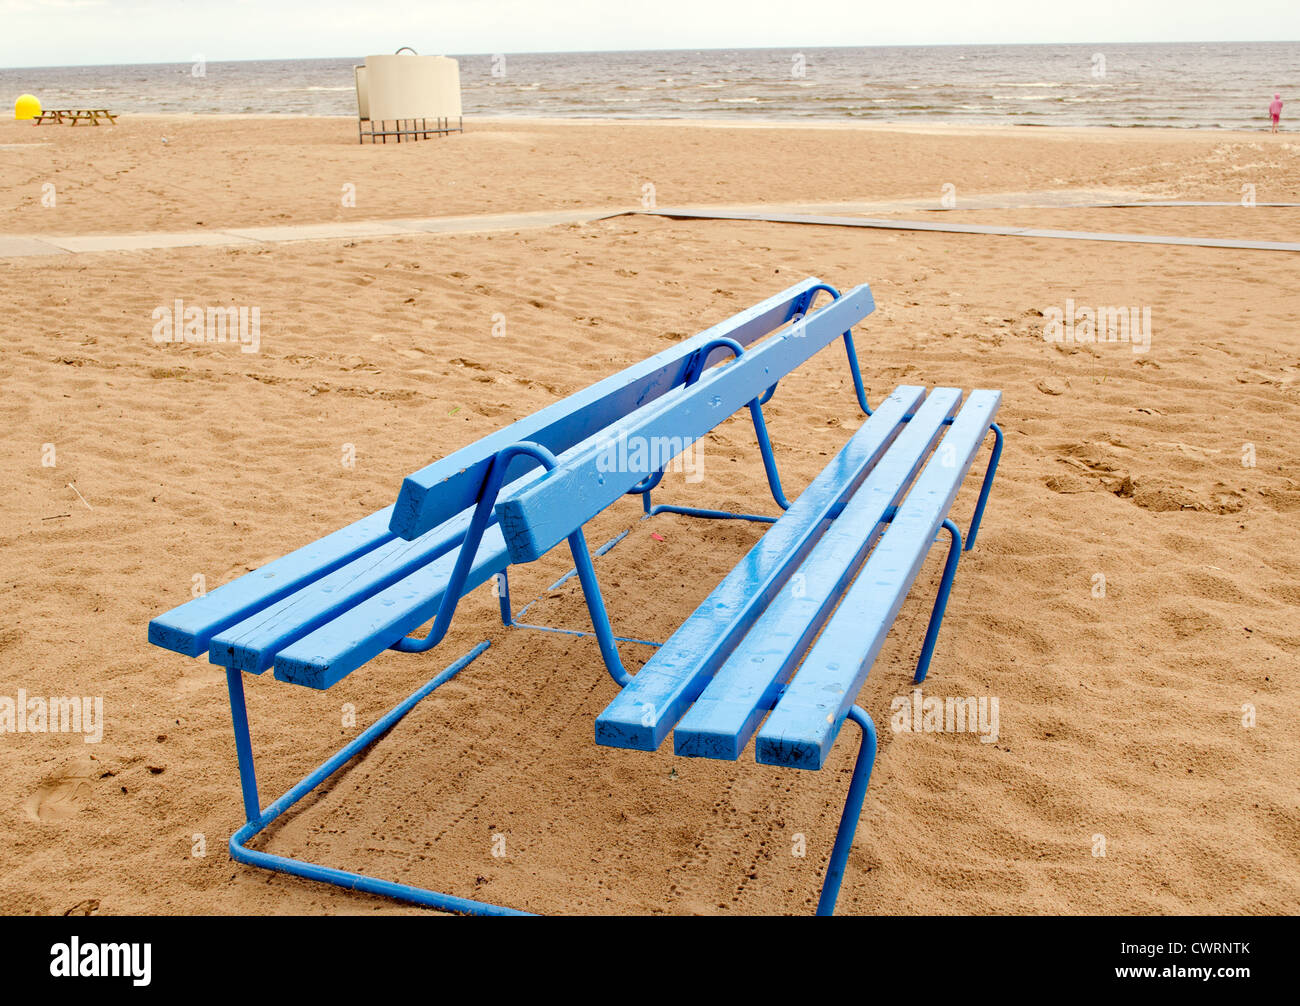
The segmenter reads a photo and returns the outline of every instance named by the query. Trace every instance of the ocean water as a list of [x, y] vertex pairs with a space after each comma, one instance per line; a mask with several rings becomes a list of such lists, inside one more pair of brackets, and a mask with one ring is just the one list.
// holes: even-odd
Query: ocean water
[[[1240, 129], [1265, 127], [1267, 106], [1275, 90], [1290, 100], [1283, 116], [1300, 118], [1300, 42], [1131, 44], [702, 50], [459, 56], [465, 116], [518, 116], [905, 121], [919, 118], [953, 123], [1132, 127], [1137, 126]], [[8, 100], [30, 90], [48, 107], [107, 107], [120, 112], [191, 113], [260, 113], [356, 115], [352, 66], [364, 57], [328, 59], [12, 69], [0, 69], [0, 93]]]

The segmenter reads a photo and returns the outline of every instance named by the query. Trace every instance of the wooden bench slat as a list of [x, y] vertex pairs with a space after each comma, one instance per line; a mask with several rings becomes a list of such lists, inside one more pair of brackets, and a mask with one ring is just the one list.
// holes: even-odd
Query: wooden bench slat
[[[465, 511], [411, 543], [397, 537], [213, 636], [209, 646], [211, 662], [225, 666], [235, 666], [248, 673], [260, 673], [272, 665], [276, 652], [422, 566], [457, 549], [469, 525], [473, 510]], [[540, 468], [502, 489], [503, 496], [527, 486], [541, 472]]]
[[423, 566], [456, 549], [469, 523], [470, 513], [466, 512], [413, 542], [395, 538], [213, 636], [208, 650], [211, 663], [236, 667], [248, 673], [261, 673], [272, 664], [276, 652], [355, 605]]
[[[445, 457], [407, 477], [402, 484], [392, 519], [392, 531], [402, 537], [412, 540], [475, 502], [492, 457], [500, 450], [522, 441], [536, 441], [558, 455], [681, 384], [696, 353], [709, 342], [725, 336], [746, 345], [786, 324], [797, 312], [805, 311], [820, 281], [812, 277], [688, 339]], [[512, 481], [529, 468], [528, 460], [520, 456], [507, 471], [505, 481]], [[710, 351], [706, 366], [722, 361], [731, 354], [722, 347]]]
[[654, 751], [748, 628], [757, 613], [780, 591], [793, 567], [810, 551], [820, 534], [904, 427], [904, 420], [926, 396], [923, 388], [903, 385], [886, 398], [833, 459], [719, 585], [636, 674], [595, 721], [596, 741], [607, 746]]
[[675, 754], [737, 760], [801, 658], [885, 528], [891, 509], [898, 506], [962, 400], [961, 389], [937, 388], [930, 395], [788, 581], [715, 674], [674, 730]]
[[[435, 616], [460, 551], [455, 549], [348, 610], [281, 650], [274, 661], [276, 679], [320, 689], [326, 689]], [[499, 527], [487, 528], [461, 593], [468, 593], [508, 566], [508, 557]]]
[[[843, 334], [874, 309], [871, 291], [863, 284], [807, 316], [783, 332], [751, 348], [734, 361], [706, 375], [690, 388], [682, 388], [628, 416], [618, 429], [629, 443], [679, 444], [673, 454], [677, 454]], [[535, 561], [651, 473], [627, 470], [602, 471], [602, 463], [610, 448], [611, 438], [608, 431], [581, 444], [560, 466], [515, 497], [498, 503], [497, 510], [513, 562]]]
[[974, 391], [834, 614], [757, 735], [756, 757], [759, 763], [813, 769], [820, 769], [915, 579], [978, 451], [982, 446], [1001, 400], [1000, 391]]
[[149, 624], [148, 637], [151, 643], [191, 657], [205, 652], [213, 635], [379, 546], [393, 537], [388, 528], [392, 510], [390, 506], [295, 551], [152, 619]]

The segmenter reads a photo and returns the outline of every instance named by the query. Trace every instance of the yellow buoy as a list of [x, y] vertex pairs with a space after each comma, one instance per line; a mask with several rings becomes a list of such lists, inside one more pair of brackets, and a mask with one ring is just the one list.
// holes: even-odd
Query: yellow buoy
[[14, 119], [27, 120], [33, 119], [41, 113], [42, 109], [40, 102], [36, 97], [30, 94], [24, 94], [16, 99]]

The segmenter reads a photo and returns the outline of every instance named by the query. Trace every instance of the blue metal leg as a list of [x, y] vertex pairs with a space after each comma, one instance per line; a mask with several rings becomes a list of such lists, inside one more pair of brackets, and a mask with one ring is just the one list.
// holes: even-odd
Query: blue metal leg
[[[592, 552], [593, 558], [602, 556], [608, 553], [630, 533], [630, 528], [619, 533]], [[551, 593], [557, 590], [570, 579], [577, 575], [576, 565], [556, 580], [547, 588], [546, 593]], [[522, 618], [530, 606], [540, 600], [540, 596], [525, 604], [521, 609], [518, 617]]]
[[965, 547], [967, 551], [973, 548], [976, 536], [990, 492], [993, 479], [1001, 456], [1004, 438], [1003, 432], [997, 423], [992, 423], [991, 428], [995, 435], [995, 442], [970, 527]]
[[853, 705], [847, 717], [858, 724], [862, 732], [860, 748], [851, 778], [849, 790], [838, 828], [816, 913], [819, 917], [833, 915], [849, 853], [859, 820], [875, 757], [877, 746], [876, 730], [871, 717], [859, 706]]
[[936, 600], [928, 626], [914, 678], [914, 683], [920, 684], [925, 679], [936, 643], [938, 634], [957, 567], [962, 547], [962, 539], [960, 531], [951, 519], [945, 519], [942, 526], [949, 531], [951, 538], [950, 548], [945, 564]]
[[[606, 669], [616, 683], [623, 687], [632, 680], [623, 666], [616, 646], [619, 641], [654, 646], [662, 645], [656, 642], [615, 636], [605, 607], [584, 533], [580, 529], [567, 539], [574, 559], [574, 568], [558, 579], [548, 590], [554, 590], [574, 575], [578, 576], [592, 621], [594, 632], [590, 633], [525, 623], [515, 620], [511, 610], [507, 572], [496, 573], [497, 591], [501, 617], [504, 626], [534, 629], [577, 636], [595, 635]], [[630, 532], [624, 531], [600, 547], [595, 554], [599, 556], [610, 550]], [[530, 601], [520, 610], [520, 619], [534, 602]]]
[[480, 489], [479, 497], [464, 537], [459, 547], [457, 558], [429, 633], [423, 640], [407, 636], [390, 645], [390, 649], [410, 653], [424, 653], [437, 645], [445, 636], [463, 593], [466, 580], [478, 552], [483, 533], [490, 523], [493, 509], [509, 464], [516, 456], [522, 455], [530, 457], [549, 472], [557, 463], [553, 453], [543, 446], [532, 442], [520, 442], [498, 451]]
[[243, 683], [243, 671], [230, 666], [227, 670], [227, 680], [231, 709], [242, 795], [247, 822], [259, 822], [262, 817], [257, 786]]
[[873, 414], [869, 405], [864, 386], [859, 363], [851, 331], [844, 333], [843, 339], [847, 354], [856, 397], [859, 405], [864, 414], [869, 417]]
[[[851, 330], [844, 332], [843, 338], [856, 397], [860, 408], [866, 416], [870, 417], [872, 413], [866, 394]], [[828, 292], [835, 301], [842, 295], [836, 288], [828, 284], [820, 283], [808, 292], [802, 314], [810, 310], [818, 292], [823, 291]]]
[[[785, 511], [790, 505], [783, 492], [772, 446], [761, 409], [762, 405], [771, 399], [777, 387], [776, 382], [760, 397], [749, 403], [749, 407], [769, 487], [777, 504]], [[710, 354], [716, 349], [723, 348], [729, 350], [736, 359], [744, 353], [744, 349], [736, 340], [724, 337], [713, 340], [697, 351], [689, 366], [683, 387], [689, 387], [698, 381]], [[660, 468], [629, 489], [625, 495], [641, 495], [645, 511], [649, 516], [655, 512], [650, 501], [650, 494], [661, 483], [665, 469]], [[702, 511], [692, 515], [703, 515]]]
[[630, 683], [632, 679], [622, 665], [616, 642], [596, 577], [590, 554], [587, 548], [583, 532], [580, 528], [567, 538], [600, 649], [607, 671], [620, 688]]
[[775, 501], [782, 510], [788, 510], [791, 504], [784, 495], [772, 447], [759, 401], [755, 399], [749, 406], [769, 487]]
[[337, 771], [385, 734], [423, 698], [458, 673], [489, 647], [486, 641], [449, 666], [336, 753], [262, 812], [258, 809], [256, 784], [241, 671], [228, 670], [228, 682], [247, 822], [229, 840], [230, 855], [237, 862], [358, 891], [389, 897], [441, 910], [476, 915], [520, 915], [528, 913], [324, 866], [247, 848], [247, 843]]
[[[778, 518], [758, 515], [740, 514], [725, 511], [670, 505], [653, 505], [651, 494], [662, 476], [661, 470], [656, 478], [645, 480], [628, 492], [641, 494], [645, 516], [654, 516], [663, 512], [710, 519], [740, 519], [773, 524]], [[772, 446], [761, 409], [761, 401], [755, 399], [749, 406], [769, 487], [775, 501], [782, 510], [788, 510], [791, 504], [784, 494]]]

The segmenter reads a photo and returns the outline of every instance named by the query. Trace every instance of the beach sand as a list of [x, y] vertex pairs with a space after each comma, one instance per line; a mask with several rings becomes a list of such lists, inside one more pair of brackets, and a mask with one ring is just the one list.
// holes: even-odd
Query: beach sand
[[[1300, 909], [1300, 688], [1295, 679], [1300, 560], [1290, 540], [1300, 523], [1300, 295], [1295, 254], [622, 216], [594, 223], [509, 232], [31, 257], [4, 262], [0, 475], [10, 488], [0, 527], [0, 695], [103, 696], [106, 727], [97, 745], [71, 734], [0, 734], [0, 912], [416, 913], [420, 910], [233, 864], [225, 843], [242, 818], [222, 671], [147, 645], [147, 620], [189, 598], [196, 574], [212, 587], [391, 503], [404, 474], [813, 274], [841, 287], [870, 282], [879, 308], [857, 331], [871, 401], [902, 383], [1002, 389], [1006, 449], [976, 549], [963, 557], [924, 695], [998, 697], [999, 737], [891, 731], [891, 700], [906, 696], [941, 568], [939, 550], [929, 558], [859, 699], [881, 728], [881, 745], [838, 907], [839, 913], [1293, 913]], [[543, 913], [801, 913], [814, 906], [857, 745], [850, 726], [821, 773], [688, 759], [596, 747], [591, 722], [615, 693], [592, 640], [501, 628], [488, 587], [465, 599], [447, 642], [426, 656], [387, 653], [324, 694], [252, 678], [247, 681], [264, 804], [470, 646], [489, 636], [493, 647], [266, 837], [260, 848]], [[1300, 201], [1300, 140], [1281, 135], [1157, 131], [743, 128], [701, 125], [469, 121], [465, 135], [397, 148], [357, 146], [351, 120], [124, 118], [111, 130], [0, 123], [0, 234], [67, 235], [638, 205], [649, 181], [660, 205], [863, 202], [1020, 193], [1084, 190], [1236, 202], [1250, 183], [1259, 201]], [[631, 499], [592, 522], [590, 543], [632, 530], [596, 567], [618, 633], [664, 640], [757, 539], [759, 527], [664, 516], [644, 523]], [[860, 422], [842, 353], [833, 346], [783, 382], [765, 411], [789, 496], [803, 489]], [[1296, 241], [1300, 209], [1235, 207], [957, 211], [948, 220]], [[738, 415], [703, 445], [704, 480], [668, 474], [657, 500], [771, 512], [751, 427]], [[155, 344], [151, 312], [175, 301], [260, 307], [261, 348]], [[1046, 343], [1044, 313], [1067, 304], [1150, 307], [1151, 347]], [[569, 564], [560, 550], [511, 574], [516, 606], [538, 596], [528, 620], [580, 630], [588, 623], [576, 581], [546, 590]], [[964, 527], [975, 501], [972, 476], [954, 510]], [[628, 644], [623, 659], [636, 668], [649, 651]], [[344, 184], [356, 185], [356, 208], [340, 206]]]

